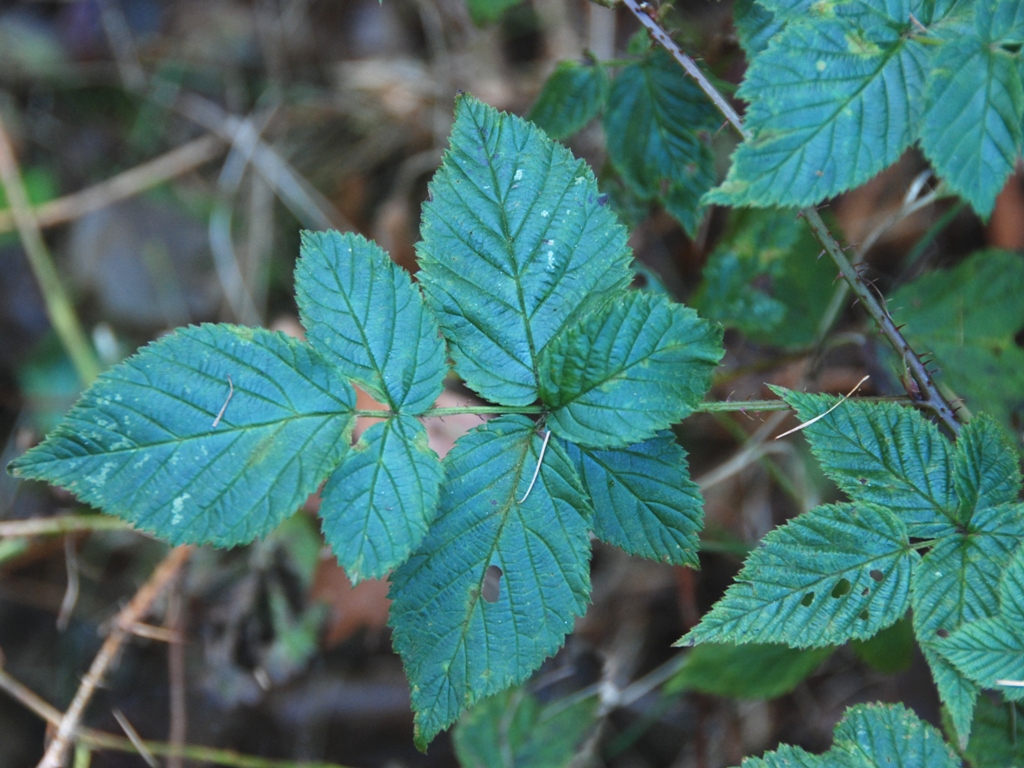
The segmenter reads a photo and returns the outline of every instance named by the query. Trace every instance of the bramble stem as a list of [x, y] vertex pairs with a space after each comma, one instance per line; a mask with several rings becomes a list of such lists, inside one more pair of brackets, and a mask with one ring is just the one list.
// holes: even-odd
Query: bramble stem
[[[847, 258], [843, 250], [826, 226], [815, 208], [807, 206], [799, 212], [806, 219], [819, 242], [832, 259], [862, 305], [878, 325], [881, 332], [903, 361], [919, 392], [909, 392], [916, 404], [932, 412], [955, 436], [960, 428], [954, 410], [935, 384], [926, 368], [893, 321], [884, 305], [884, 299], [873, 294]], [[753, 136], [744, 126], [737, 112], [700, 70], [694, 61], [683, 52], [656, 18], [644, 9], [650, 7], [635, 0], [623, 0], [624, 3], [657, 42], [661, 44], [696, 82], [727, 120], [746, 141]]]

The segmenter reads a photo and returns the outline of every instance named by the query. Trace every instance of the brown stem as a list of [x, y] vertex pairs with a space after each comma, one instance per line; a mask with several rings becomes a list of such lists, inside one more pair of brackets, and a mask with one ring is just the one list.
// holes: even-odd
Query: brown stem
[[107, 637], [104, 641], [66, 712], [61, 719], [56, 735], [36, 768], [62, 768], [69, 745], [88, 703], [130, 632], [131, 626], [141, 621], [159, 596], [192, 554], [193, 546], [181, 546], [172, 549], [154, 571], [147, 582], [138, 590], [130, 602], [119, 612]]
[[[955, 411], [935, 384], [924, 365], [896, 326], [880, 298], [873, 294], [847, 258], [842, 248], [828, 229], [815, 208], [801, 208], [801, 214], [808, 222], [815, 236], [832, 259], [862, 305], [878, 325], [882, 334], [901, 358], [916, 386], [917, 392], [907, 391], [919, 406], [931, 411], [954, 436], [960, 428]], [[692, 59], [682, 51], [653, 14], [648, 12], [650, 5], [632, 0], [622, 1], [651, 34], [676, 60], [690, 76], [694, 78], [703, 91], [745, 140], [751, 139], [751, 133], [745, 128], [739, 115], [722, 95], [703, 74]]]

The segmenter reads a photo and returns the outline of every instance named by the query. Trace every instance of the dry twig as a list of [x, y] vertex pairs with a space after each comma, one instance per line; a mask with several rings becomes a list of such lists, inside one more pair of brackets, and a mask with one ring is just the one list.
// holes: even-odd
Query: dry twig
[[36, 768], [61, 768], [69, 745], [88, 703], [130, 632], [132, 625], [140, 622], [156, 600], [192, 554], [194, 546], [181, 546], [172, 549], [154, 571], [150, 578], [136, 593], [130, 602], [119, 612], [109, 633], [92, 663], [68, 709], [61, 719], [55, 736]]

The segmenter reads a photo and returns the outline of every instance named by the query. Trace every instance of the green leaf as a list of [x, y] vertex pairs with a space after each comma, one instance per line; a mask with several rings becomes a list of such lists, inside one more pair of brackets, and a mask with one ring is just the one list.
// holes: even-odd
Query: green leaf
[[175, 543], [198, 542], [226, 546], [246, 543], [271, 531], [302, 504], [346, 453], [353, 421], [354, 391], [311, 347], [278, 333], [227, 325], [205, 325], [182, 329], [155, 342], [98, 378], [47, 440], [9, 465], [15, 476], [52, 482], [71, 491], [80, 499]]
[[954, 481], [960, 501], [959, 519], [966, 525], [977, 511], [1016, 501], [1022, 482], [1018, 456], [1001, 428], [985, 414], [980, 414], [964, 427], [957, 439], [954, 461]]
[[520, 4], [523, 0], [465, 0], [473, 22], [479, 26], [483, 26], [498, 21], [508, 9]]
[[[955, 191], [967, 200], [979, 214], [986, 217], [991, 213], [997, 196], [1012, 171], [1022, 144], [1022, 120], [1024, 116], [1024, 98], [1018, 54], [1012, 54], [980, 36], [969, 36], [944, 43], [937, 51], [932, 61], [925, 98], [925, 108], [920, 129], [921, 145], [940, 177]], [[977, 3], [980, 8], [989, 4]]]
[[323, 519], [324, 537], [353, 583], [365, 578], [380, 577], [405, 560], [422, 541], [437, 509], [442, 472], [437, 456], [428, 446], [426, 429], [412, 417], [400, 414], [369, 427], [328, 481], [321, 495], [320, 515]]
[[752, 63], [737, 96], [749, 102], [745, 124], [754, 137], [737, 147], [726, 182], [705, 196], [704, 202], [738, 206], [808, 206], [861, 184], [898, 159], [915, 138], [912, 128], [918, 124], [927, 57], [926, 47], [912, 35], [909, 17], [889, 18], [886, 0], [866, 0], [830, 5], [795, 16]]
[[1020, 434], [1017, 425], [1024, 416], [1024, 350], [1015, 342], [1015, 335], [1024, 329], [1024, 263], [1019, 254], [989, 249], [977, 253], [953, 269], [927, 274], [894, 293], [888, 302], [897, 321], [906, 325], [905, 336], [916, 350], [932, 353], [939, 369], [938, 378], [966, 400], [968, 406], [973, 412], [986, 411], [1014, 434]]
[[517, 414], [492, 420], [465, 435], [447, 456], [438, 515], [420, 548], [391, 576], [393, 601], [391, 613], [395, 649], [401, 654], [410, 683], [418, 744], [422, 747], [475, 702], [523, 680], [560, 646], [576, 618], [583, 613], [589, 594], [589, 509], [570, 460], [554, 439], [547, 448], [536, 485], [526, 494], [539, 457], [542, 441], [533, 422]]
[[879, 766], [900, 766], [904, 768], [961, 768], [960, 761], [945, 742], [937, 729], [923, 722], [902, 705], [867, 704], [851, 707], [835, 730], [834, 743], [848, 748], [855, 760], [853, 764], [867, 768]]
[[599, 112], [607, 99], [609, 91], [609, 80], [604, 67], [595, 62], [581, 63], [567, 60], [560, 62], [545, 82], [527, 118], [539, 126], [552, 138], [563, 139], [585, 127]]
[[447, 365], [437, 323], [408, 276], [380, 247], [358, 235], [329, 232], [303, 232], [301, 254], [295, 270], [296, 296], [308, 340], [375, 397], [393, 409], [415, 414], [430, 408], [440, 393]]
[[782, 643], [795, 647], [821, 647], [869, 637], [902, 617], [908, 608], [911, 570], [920, 557], [910, 548], [904, 523], [887, 509], [869, 504], [842, 504], [817, 507], [769, 533], [747, 559], [735, 582], [696, 627], [681, 639], [678, 644], [694, 644], [707, 642]]
[[697, 566], [698, 534], [703, 522], [703, 500], [696, 484], [691, 481], [685, 452], [670, 433], [662, 433], [653, 439], [621, 449], [598, 450], [566, 443], [566, 451], [574, 463], [594, 509], [593, 528], [598, 538], [635, 555], [680, 565]]
[[807, 346], [815, 339], [819, 322], [829, 303], [836, 271], [829, 260], [820, 258], [820, 247], [809, 228], [797, 218], [796, 211], [781, 209], [742, 209], [731, 212], [730, 229], [711, 255], [703, 272], [703, 280], [692, 303], [703, 316], [740, 330], [752, 341], [790, 348]]
[[466, 384], [486, 399], [509, 405], [528, 405], [538, 399], [537, 357], [551, 339], [590, 310], [617, 295], [633, 280], [625, 229], [617, 223], [586, 164], [525, 120], [501, 113], [466, 95], [458, 98], [450, 148], [429, 189], [433, 200], [424, 204], [419, 280], [449, 342], [451, 355]]
[[632, 190], [643, 199], [657, 199], [683, 226], [690, 235], [694, 234], [700, 221], [700, 199], [715, 181], [714, 162], [709, 143], [699, 134], [717, 129], [720, 119], [711, 103], [696, 84], [682, 72], [672, 58], [662, 48], [657, 48], [639, 62], [625, 66], [614, 80], [609, 97], [604, 122], [609, 160]]
[[863, 641], [852, 641], [851, 646], [859, 658], [874, 669], [884, 674], [894, 674], [908, 669], [913, 661], [914, 653], [914, 638], [912, 622], [908, 617], [904, 617], [894, 624], [882, 630], [873, 637]]
[[868, 502], [888, 508], [903, 519], [911, 536], [924, 538], [951, 533], [956, 530], [959, 503], [953, 486], [952, 447], [935, 426], [914, 410], [894, 404], [872, 404], [847, 400], [828, 412], [840, 400], [832, 396], [803, 394], [773, 387], [795, 410], [804, 423], [821, 416], [802, 430], [826, 474], [855, 501]]
[[524, 688], [514, 688], [482, 701], [461, 718], [454, 732], [455, 750], [462, 768], [563, 768], [567, 766], [585, 737], [594, 728], [598, 702], [595, 696], [571, 703], [557, 701], [542, 703]]
[[784, 19], [768, 10], [765, 5], [754, 0], [738, 0], [734, 4], [734, 21], [738, 39], [749, 61], [765, 49], [770, 41], [784, 26]]
[[791, 691], [825, 661], [835, 650], [831, 647], [803, 650], [775, 644], [746, 644], [742, 645], [709, 643], [695, 647], [687, 653], [685, 664], [666, 684], [666, 694], [691, 690], [718, 696], [743, 699], [769, 699], [781, 696]]
[[699, 318], [694, 311], [660, 295], [633, 291], [569, 328], [546, 348], [540, 359], [542, 401], [553, 409], [546, 421], [553, 433], [568, 440], [595, 447], [621, 447], [646, 439], [691, 413], [709, 388], [713, 369], [723, 355], [721, 329]]
[[[1012, 703], [995, 703], [987, 697], [980, 697], [974, 719], [970, 741], [963, 752], [973, 768], [1018, 768], [1024, 765], [1024, 740], [1018, 736], [1020, 722], [1024, 722], [1024, 705]], [[952, 730], [945, 716], [944, 721], [947, 731]]]
[[[957, 631], [935, 643], [935, 648], [963, 674], [984, 688], [999, 690], [1006, 699], [1014, 701], [1024, 700], [1024, 636], [1020, 633], [1024, 623], [1024, 549], [1018, 548], [1016, 555], [1010, 560], [998, 585], [1000, 611], [998, 615], [965, 623]], [[1024, 514], [1024, 506], [1018, 506], [1016, 511], [1018, 519]], [[1023, 685], [1010, 685], [1002, 681], [1015, 681]]]
[[935, 728], [923, 722], [901, 705], [868, 704], [855, 706], [848, 709], [842, 721], [836, 727], [832, 749], [819, 756], [813, 756], [797, 748], [785, 746], [760, 758], [749, 758], [743, 761], [742, 768], [879, 768], [883, 766], [899, 766], [903, 768], [960, 768], [960, 762]]
[[995, 0], [995, 2], [989, 2], [977, 3], [975, 11], [975, 27], [979, 36], [988, 41], [998, 41], [1006, 43], [1019, 43], [1024, 41], [1024, 7], [1016, 0]]
[[963, 739], [969, 735], [972, 712], [978, 689], [939, 655], [937, 643], [965, 623], [994, 616], [998, 609], [997, 589], [1001, 575], [1024, 534], [1024, 508], [1018, 505], [1004, 505], [981, 510], [974, 514], [965, 532], [942, 537], [922, 560], [914, 575], [912, 606], [915, 633], [932, 670], [943, 702], [949, 709], [955, 726]]

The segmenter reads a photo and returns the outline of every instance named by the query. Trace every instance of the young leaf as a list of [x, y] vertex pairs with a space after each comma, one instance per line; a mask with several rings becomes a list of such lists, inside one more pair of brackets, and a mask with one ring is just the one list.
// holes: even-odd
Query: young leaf
[[609, 90], [609, 80], [604, 67], [595, 62], [581, 63], [567, 60], [559, 62], [555, 70], [545, 82], [527, 118], [543, 129], [551, 138], [563, 139], [585, 127], [599, 112], [607, 99]]
[[931, 63], [920, 132], [922, 146], [941, 178], [955, 191], [969, 201], [979, 214], [986, 216], [991, 212], [997, 195], [1012, 171], [1022, 144], [1022, 120], [1024, 116], [1024, 99], [1018, 53], [1011, 53], [1000, 46], [999, 31], [983, 21], [993, 5], [1019, 7], [1018, 0], [1009, 3], [1004, 0], [996, 3], [976, 3], [978, 26], [990, 27], [975, 34], [948, 41], [939, 47]]
[[832, 647], [801, 650], [775, 644], [746, 644], [742, 645], [709, 643], [700, 645], [689, 651], [684, 666], [666, 684], [666, 694], [691, 690], [718, 696], [745, 699], [767, 699], [779, 697], [791, 691], [826, 660], [836, 650]]
[[959, 518], [963, 524], [969, 524], [976, 511], [1016, 501], [1022, 481], [1018, 457], [1001, 428], [985, 414], [980, 414], [964, 427], [957, 439], [954, 460], [954, 481], [961, 504]]
[[635, 555], [680, 565], [697, 566], [698, 534], [703, 522], [702, 499], [698, 487], [690, 479], [685, 452], [670, 433], [661, 433], [654, 438], [622, 449], [598, 450], [566, 443], [566, 451], [574, 463], [594, 509], [593, 528], [598, 538]]
[[643, 199], [658, 199], [692, 236], [700, 221], [699, 211], [701, 196], [715, 183], [714, 161], [708, 142], [699, 134], [717, 129], [720, 118], [711, 103], [692, 80], [681, 75], [678, 66], [664, 49], [657, 48], [639, 62], [625, 66], [614, 80], [610, 93], [604, 123], [609, 160], [633, 191]]
[[[983, 687], [1000, 691], [1006, 699], [1014, 701], [1024, 700], [1024, 687], [1008, 685], [998, 682], [1007, 680], [1024, 683], [1024, 639], [1020, 633], [1024, 622], [1024, 549], [1018, 549], [1016, 555], [1011, 559], [999, 584], [1000, 613], [995, 616], [965, 623], [957, 631], [935, 643], [935, 648], [963, 674]], [[1024, 507], [1018, 507], [1017, 516], [1024, 514]]]
[[546, 423], [557, 436], [592, 447], [621, 447], [647, 439], [692, 412], [708, 389], [714, 367], [723, 355], [721, 329], [699, 318], [694, 311], [659, 295], [634, 291], [585, 318], [579, 325], [569, 328], [546, 348], [540, 358], [540, 392], [542, 401], [552, 408]]
[[749, 102], [745, 123], [754, 137], [737, 147], [726, 181], [704, 197], [704, 202], [740, 206], [807, 206], [863, 183], [896, 160], [915, 138], [913, 133], [921, 108], [927, 49], [913, 33], [912, 23], [905, 13], [898, 19], [888, 16], [890, 4], [881, 0], [829, 5], [827, 11], [811, 9], [793, 19], [751, 63], [738, 95]]
[[1024, 263], [1019, 254], [995, 249], [976, 253], [953, 269], [929, 273], [894, 293], [888, 302], [898, 323], [906, 323], [905, 336], [914, 349], [930, 351], [936, 357], [940, 380], [966, 399], [968, 407], [974, 412], [985, 411], [1014, 433], [1024, 414], [1021, 394], [1024, 390], [1024, 351], [1014, 338], [1024, 327]]
[[998, 609], [997, 591], [1000, 577], [1024, 534], [1024, 508], [1018, 505], [1004, 505], [980, 510], [973, 515], [966, 531], [941, 538], [922, 560], [914, 575], [912, 606], [915, 633], [932, 670], [943, 702], [949, 709], [955, 727], [964, 739], [968, 736], [977, 687], [957, 672], [938, 652], [936, 644], [966, 622], [994, 616]]
[[458, 371], [468, 385], [486, 399], [510, 405], [527, 405], [538, 399], [537, 356], [560, 330], [622, 291], [633, 280], [625, 229], [616, 221], [586, 164], [525, 120], [498, 112], [469, 96], [459, 96], [449, 152], [430, 185], [432, 200], [424, 205], [419, 279], [448, 341]]
[[817, 507], [769, 533], [747, 559], [733, 586], [678, 644], [696, 644], [705, 642], [782, 643], [795, 647], [820, 647], [843, 643], [849, 639], [869, 637], [902, 617], [908, 608], [911, 571], [920, 558], [909, 546], [906, 528], [902, 521], [887, 509], [871, 504], [845, 504]]
[[559, 701], [541, 703], [534, 695], [521, 688], [513, 688], [482, 701], [461, 718], [454, 732], [455, 750], [462, 768], [566, 768], [580, 744], [595, 725], [598, 701], [594, 696], [569, 704]]
[[341, 371], [364, 386], [374, 397], [394, 409], [415, 415], [430, 407], [440, 393], [447, 366], [444, 346], [435, 320], [407, 273], [390, 259], [380, 247], [358, 235], [329, 232], [303, 232], [301, 254], [295, 269], [296, 296], [308, 340], [336, 363]]
[[[395, 648], [403, 658], [416, 714], [416, 741], [422, 747], [476, 701], [522, 681], [561, 645], [575, 618], [583, 613], [589, 594], [589, 509], [570, 460], [554, 439], [549, 443], [536, 484], [527, 493], [543, 444], [533, 422], [522, 416], [504, 416], [482, 425], [462, 438], [444, 460], [445, 474], [438, 515], [421, 546], [391, 577], [393, 602], [391, 612]], [[492, 579], [490, 594], [485, 582]]]
[[802, 430], [826, 474], [855, 501], [867, 502], [888, 508], [902, 518], [911, 536], [925, 538], [952, 533], [956, 530], [959, 503], [953, 487], [952, 447], [933, 424], [924, 419], [917, 411], [894, 404], [870, 404], [847, 400], [830, 412], [838, 397], [803, 394], [773, 387], [796, 411], [801, 421], [806, 422], [828, 413]]
[[182, 329], [154, 343], [101, 376], [44, 442], [10, 464], [15, 476], [48, 481], [68, 489], [80, 499], [175, 543], [197, 542], [228, 546], [246, 543], [271, 531], [302, 504], [345, 454], [353, 422], [354, 391], [310, 346], [273, 332], [226, 325], [206, 325]]
[[322, 493], [320, 511], [325, 539], [354, 584], [364, 578], [380, 577], [405, 560], [421, 542], [436, 511], [442, 474], [440, 462], [427, 443], [426, 429], [411, 416], [396, 414], [386, 421], [370, 426], [328, 481]]

